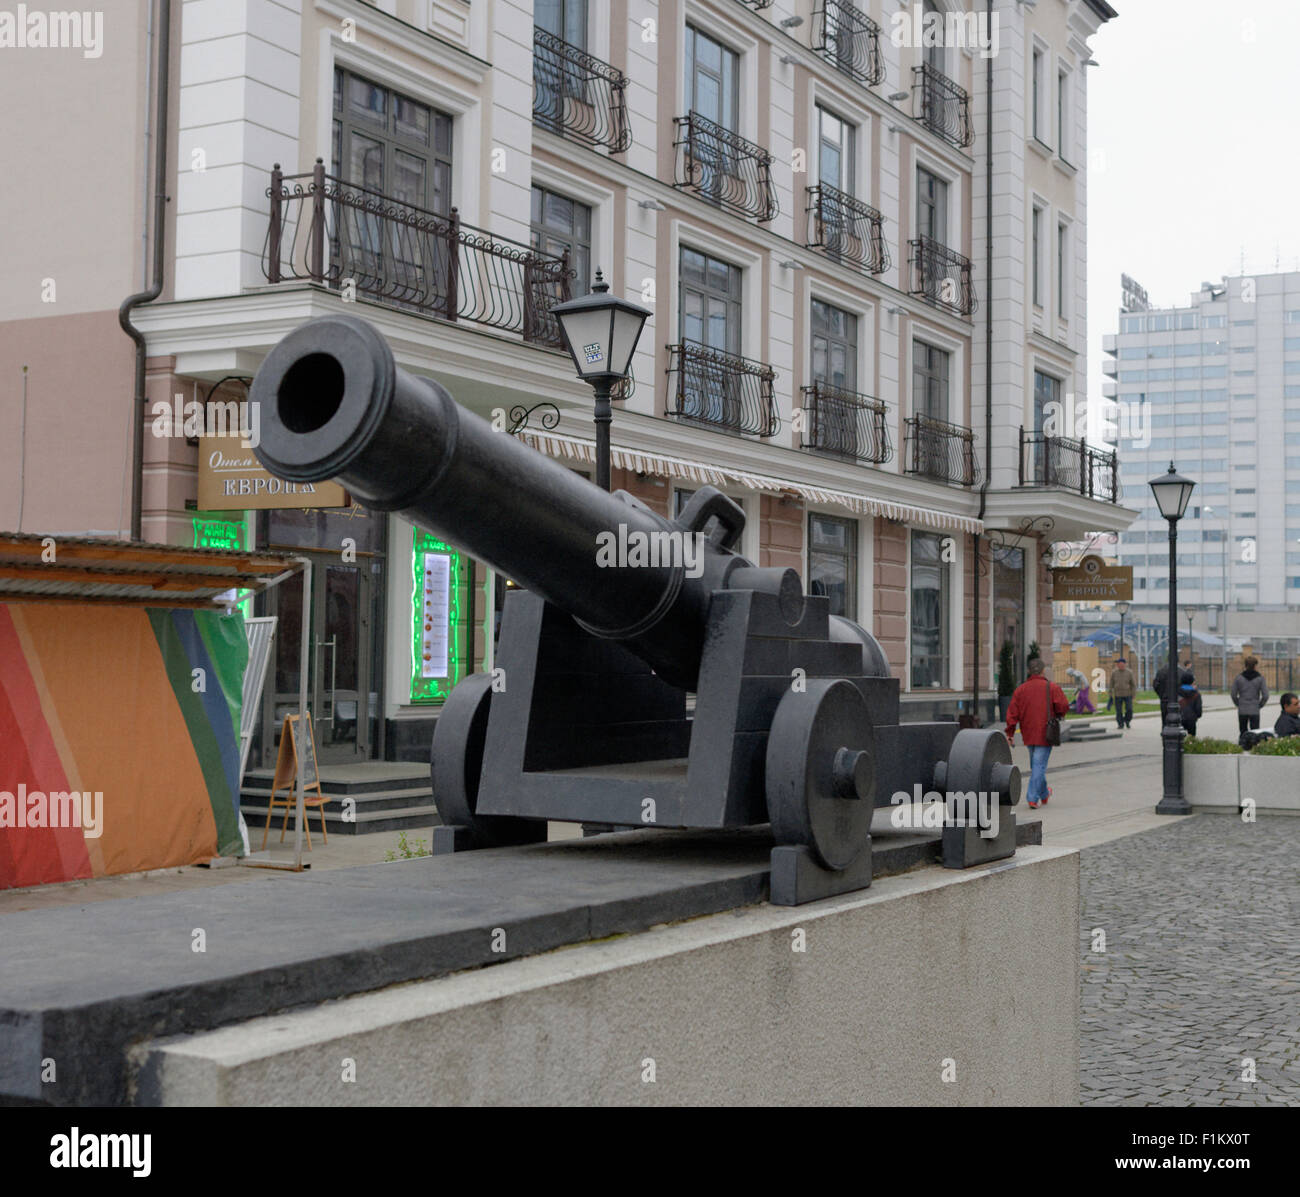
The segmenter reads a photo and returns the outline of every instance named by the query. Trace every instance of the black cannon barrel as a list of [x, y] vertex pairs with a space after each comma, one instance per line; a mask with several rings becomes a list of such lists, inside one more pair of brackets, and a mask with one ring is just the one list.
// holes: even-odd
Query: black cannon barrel
[[574, 616], [594, 634], [624, 640], [665, 679], [690, 689], [697, 680], [710, 587], [720, 581], [719, 556], [740, 567], [745, 559], [711, 545], [712, 565], [701, 577], [688, 577], [682, 562], [609, 569], [597, 559], [600, 533], [661, 534], [675, 526], [629, 498], [609, 494], [458, 405], [442, 385], [399, 370], [387, 343], [371, 325], [354, 317], [332, 316], [311, 321], [286, 336], [268, 355], [251, 386], [250, 400], [258, 405], [262, 436], [255, 455], [272, 474], [294, 481], [336, 480], [374, 509], [398, 512], [422, 528], [463, 549]]

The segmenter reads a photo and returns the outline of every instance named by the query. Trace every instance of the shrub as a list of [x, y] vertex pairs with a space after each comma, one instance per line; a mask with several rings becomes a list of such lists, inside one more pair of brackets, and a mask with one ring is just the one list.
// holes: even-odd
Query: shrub
[[1300, 735], [1268, 739], [1261, 742], [1252, 750], [1254, 755], [1261, 756], [1300, 756]]
[[1011, 640], [1005, 640], [1001, 650], [997, 679], [999, 697], [1011, 696], [1016, 689], [1015, 646]]
[[1184, 739], [1182, 748], [1185, 754], [1200, 755], [1242, 754], [1242, 750], [1239, 744], [1226, 740], [1191, 736]]

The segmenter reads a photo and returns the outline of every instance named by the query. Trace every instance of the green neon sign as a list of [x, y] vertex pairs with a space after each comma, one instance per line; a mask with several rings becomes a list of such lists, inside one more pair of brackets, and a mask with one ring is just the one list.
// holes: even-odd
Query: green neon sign
[[230, 518], [228, 513], [216, 512], [196, 512], [192, 519], [194, 540], [192, 547], [243, 551], [246, 547], [248, 525], [246, 520]]
[[463, 675], [460, 638], [462, 591], [462, 558], [452, 547], [417, 528], [413, 530], [412, 665], [410, 699], [411, 703], [442, 703]]

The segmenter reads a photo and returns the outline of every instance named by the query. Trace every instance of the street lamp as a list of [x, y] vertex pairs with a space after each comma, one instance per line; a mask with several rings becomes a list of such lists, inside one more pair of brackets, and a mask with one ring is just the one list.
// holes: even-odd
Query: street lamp
[[1118, 656], [1126, 659], [1125, 653], [1124, 628], [1125, 617], [1131, 608], [1131, 604], [1127, 601], [1121, 601], [1115, 604], [1115, 608], [1118, 612], [1120, 617], [1119, 650]]
[[612, 421], [611, 392], [614, 386], [627, 377], [634, 352], [650, 310], [611, 294], [599, 269], [592, 289], [588, 295], [560, 304], [552, 309], [579, 377], [591, 385], [595, 393], [596, 457], [596, 482], [603, 490], [610, 490], [610, 425]]
[[1182, 792], [1182, 740], [1184, 733], [1178, 716], [1177, 693], [1179, 671], [1177, 657], [1177, 588], [1176, 563], [1177, 523], [1184, 514], [1196, 483], [1178, 475], [1172, 462], [1167, 473], [1148, 481], [1161, 515], [1169, 524], [1169, 663], [1166, 712], [1162, 732], [1164, 793], [1156, 808], [1156, 813], [1181, 815], [1190, 813], [1192, 808]]
[[1187, 620], [1188, 626], [1188, 644], [1187, 648], [1189, 669], [1192, 667], [1192, 663], [1194, 659], [1193, 652], [1193, 621], [1195, 610], [1192, 606], [1184, 607], [1184, 614]]

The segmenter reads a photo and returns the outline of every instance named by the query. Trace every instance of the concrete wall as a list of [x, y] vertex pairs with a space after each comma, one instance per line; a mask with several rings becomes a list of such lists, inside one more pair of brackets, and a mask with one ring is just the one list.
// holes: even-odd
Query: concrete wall
[[[422, 1104], [697, 1104], [838, 1103], [884, 1105], [1070, 1105], [1078, 1103], [1078, 856], [1072, 851], [1031, 847], [991, 868], [955, 873], [935, 867], [877, 881], [869, 891], [792, 910], [762, 905], [263, 1019], [143, 1047], [137, 1093], [141, 1104], [304, 1105]], [[1022, 913], [1033, 910], [1034, 934], [1026, 934]], [[356, 1080], [343, 1080], [350, 1060]]]

